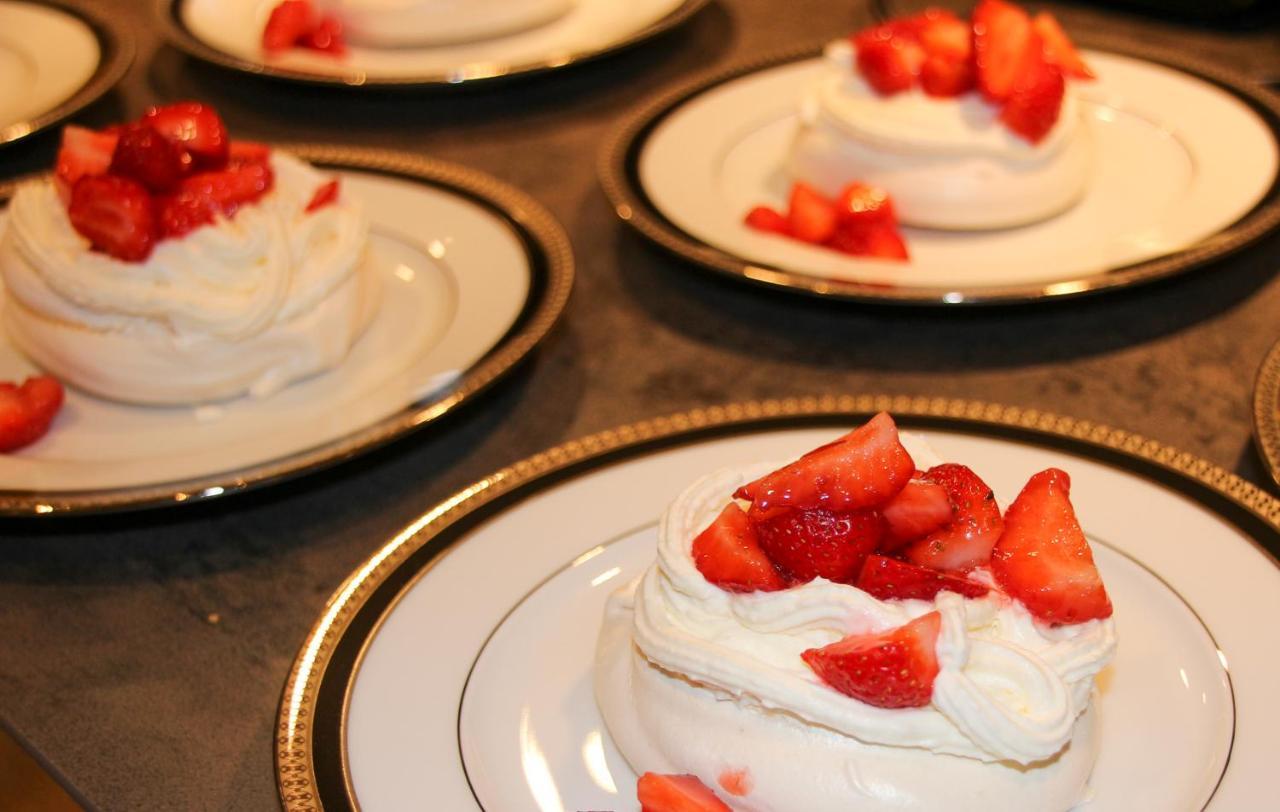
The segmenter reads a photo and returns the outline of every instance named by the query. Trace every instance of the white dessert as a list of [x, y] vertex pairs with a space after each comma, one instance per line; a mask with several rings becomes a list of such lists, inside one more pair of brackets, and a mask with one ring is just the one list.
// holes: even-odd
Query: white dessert
[[[693, 538], [712, 522], [736, 487], [778, 466], [716, 472], [695, 483], [670, 506], [662, 521], [655, 566], [610, 599], [597, 651], [595, 678], [597, 699], [613, 739], [637, 772], [693, 773], [712, 788], [723, 773], [746, 770], [748, 794], [726, 798], [736, 809], [763, 812], [907, 809], [1064, 811], [1082, 801], [1097, 752], [1093, 677], [1110, 661], [1117, 643], [1112, 619], [1054, 628], [1038, 624], [1019, 603], [997, 593], [975, 600], [944, 591], [935, 601], [880, 601], [853, 587], [820, 579], [779, 592], [730, 593], [705, 580], [690, 556]], [[930, 706], [884, 710], [844, 695], [825, 685], [800, 658], [803, 650], [828, 645], [848, 635], [889, 630], [936, 609], [943, 620], [936, 650], [940, 668]], [[911, 449], [917, 462], [928, 457]]]
[[1092, 163], [1092, 140], [1072, 84], [1068, 82], [1058, 122], [1039, 144], [1031, 144], [999, 122], [999, 109], [975, 92], [952, 98], [931, 98], [918, 87], [889, 96], [881, 96], [864, 81], [854, 66], [855, 47], [846, 39], [827, 46], [825, 70], [800, 103], [800, 127], [790, 149], [787, 169], [792, 178], [809, 183], [832, 197], [850, 182], [858, 181], [885, 189], [891, 195], [899, 221], [906, 225], [944, 229], [973, 230], [1003, 228], [1039, 221], [1064, 211], [1080, 199], [1089, 185]]
[[576, 0], [320, 0], [319, 7], [340, 16], [347, 38], [353, 44], [381, 47], [427, 46], [475, 41], [511, 34], [543, 25], [567, 13]]
[[295, 380], [338, 365], [373, 317], [379, 301], [379, 278], [366, 259], [368, 222], [359, 200], [341, 193], [336, 202], [309, 214], [304, 210], [316, 189], [330, 179], [292, 156], [275, 151], [270, 158], [276, 185], [261, 200], [240, 208], [233, 217], [158, 243], [147, 261], [130, 264], [90, 250], [87, 240], [74, 230], [52, 181], [45, 179], [26, 184], [14, 194], [0, 247], [0, 274], [5, 286], [3, 317], [12, 340], [42, 368], [66, 382], [108, 398], [144, 404], [181, 404], [230, 398], [239, 395], [267, 396]]

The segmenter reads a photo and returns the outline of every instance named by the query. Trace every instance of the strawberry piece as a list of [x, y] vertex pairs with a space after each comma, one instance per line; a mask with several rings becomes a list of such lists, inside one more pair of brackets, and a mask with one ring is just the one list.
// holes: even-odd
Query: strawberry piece
[[299, 44], [309, 49], [337, 56], [345, 55], [347, 48], [345, 41], [343, 25], [339, 19], [332, 15], [325, 15], [300, 39]]
[[822, 648], [805, 650], [801, 656], [814, 672], [831, 687], [844, 694], [874, 706], [885, 708], [924, 707], [931, 701], [933, 683], [939, 670], [935, 650], [941, 623], [941, 615], [934, 610], [898, 628], [879, 633], [850, 636]]
[[859, 36], [854, 39], [857, 52], [856, 65], [863, 78], [880, 95], [891, 95], [908, 90], [914, 85], [925, 58], [925, 52], [918, 42], [896, 33], [890, 33], [886, 36], [878, 34], [870, 37]]
[[976, 66], [978, 87], [987, 99], [994, 102], [1002, 102], [1009, 97], [1018, 74], [1024, 54], [1031, 45], [1031, 20], [1023, 9], [1004, 0], [981, 0], [972, 12], [973, 52]]
[[877, 546], [884, 532], [882, 518], [875, 510], [867, 509], [838, 513], [821, 509], [770, 511], [758, 515], [754, 508], [747, 515], [755, 530], [760, 546], [777, 569], [793, 583], [804, 583], [820, 577], [836, 582], [852, 584], [867, 557]]
[[796, 461], [738, 489], [733, 497], [752, 501], [752, 512], [760, 515], [774, 507], [800, 509], [821, 508], [836, 512], [844, 512], [882, 505], [894, 497], [905, 485], [914, 471], [914, 464], [899, 440], [896, 424], [887, 413], [881, 412], [862, 426], [833, 442], [809, 452]]
[[310, 0], [285, 0], [273, 8], [264, 28], [262, 42], [264, 50], [273, 53], [289, 49], [300, 43], [312, 30], [314, 23], [314, 13]]
[[730, 502], [711, 524], [693, 540], [692, 555], [697, 569], [710, 582], [730, 592], [773, 591], [785, 589], [787, 584], [778, 573], [762, 548], [754, 528], [741, 508]]
[[69, 220], [77, 232], [91, 241], [92, 248], [120, 260], [131, 262], [143, 261], [150, 255], [156, 239], [156, 219], [154, 203], [146, 188], [132, 179], [107, 175], [81, 177], [72, 190], [68, 211]]
[[111, 174], [134, 179], [146, 186], [151, 192], [162, 193], [172, 191], [190, 168], [191, 162], [190, 156], [180, 147], [159, 134], [155, 129], [145, 124], [127, 124], [120, 130], [109, 170]]
[[64, 128], [60, 147], [56, 158], [54, 176], [56, 185], [64, 203], [69, 203], [71, 190], [81, 177], [106, 174], [111, 165], [119, 134], [112, 132], [99, 132], [72, 125]]
[[947, 490], [941, 485], [919, 479], [911, 479], [898, 494], [881, 509], [886, 525], [887, 534], [881, 545], [881, 550], [892, 551], [906, 542], [920, 538], [952, 522], [954, 512]]
[[952, 59], [941, 56], [930, 55], [923, 64], [920, 77], [921, 88], [925, 94], [935, 97], [954, 97], [962, 95], [973, 89], [975, 82], [975, 74], [973, 64], [969, 59]]
[[757, 206], [750, 210], [744, 219], [744, 223], [749, 227], [764, 232], [790, 236], [790, 226], [787, 216], [767, 206]]
[[933, 600], [940, 591], [951, 591], [970, 598], [982, 597], [989, 592], [989, 588], [982, 584], [960, 577], [879, 555], [873, 555], [868, 557], [854, 585], [876, 598], [882, 600], [905, 599]]
[[269, 162], [271, 149], [267, 144], [253, 141], [234, 140], [229, 143], [228, 158], [228, 165], [236, 165], [248, 163], [260, 163], [265, 164]]
[[49, 376], [33, 376], [27, 378], [21, 386], [8, 382], [0, 383], [0, 453], [6, 453], [33, 443], [46, 433], [64, 401], [64, 391], [60, 382]]
[[1065, 75], [1077, 79], [1091, 80], [1097, 77], [1087, 66], [1071, 41], [1054, 16], [1046, 11], [1042, 11], [1032, 20], [1032, 29], [1040, 36], [1046, 60], [1060, 68]]
[[229, 150], [229, 139], [225, 125], [214, 108], [198, 102], [184, 101], [164, 106], [149, 108], [140, 121], [152, 127], [163, 136], [176, 143], [190, 155], [195, 169], [220, 169], [226, 164]]
[[908, 261], [909, 255], [905, 242], [895, 228], [888, 225], [862, 228], [840, 228], [827, 244], [829, 247], [850, 255], [898, 261]]
[[1009, 594], [1020, 601], [1034, 617], [1051, 624], [1072, 624], [1112, 616], [1112, 606], [1094, 562], [1089, 544], [1079, 524], [1069, 497], [1070, 481], [1066, 472], [1051, 468], [1034, 475], [1006, 512], [1004, 530], [992, 554], [991, 567], [998, 584]]
[[694, 775], [670, 775], [647, 772], [640, 777], [637, 786], [637, 794], [641, 807], [641, 812], [732, 812], [731, 808], [721, 800]]
[[905, 558], [915, 564], [935, 569], [963, 572], [986, 563], [1004, 528], [1004, 523], [992, 489], [968, 467], [953, 463], [945, 463], [929, 469], [923, 480], [943, 487], [954, 511], [952, 521], [909, 546], [902, 552]]
[[1045, 60], [1043, 51], [1037, 44], [1039, 40], [1038, 36], [1032, 36], [1033, 45], [1028, 51], [999, 118], [1009, 129], [1034, 144], [1042, 140], [1058, 120], [1065, 91], [1065, 82], [1061, 69]]
[[218, 216], [231, 217], [240, 206], [256, 201], [272, 188], [274, 181], [272, 169], [265, 164], [247, 163], [218, 171], [201, 172], [184, 179], [174, 194], [160, 200], [159, 230], [164, 238], [181, 236], [202, 225], [213, 223]]
[[837, 213], [834, 204], [814, 188], [802, 182], [796, 182], [793, 186], [790, 195], [788, 217], [788, 228], [790, 235], [802, 241], [817, 244], [822, 244], [832, 237], [836, 231]]
[[897, 221], [891, 198], [883, 189], [858, 182], [854, 182], [846, 186], [837, 198], [836, 205], [839, 227], [844, 228], [859, 228], [881, 226], [896, 227]]
[[952, 61], [968, 61], [972, 53], [972, 36], [970, 23], [943, 9], [929, 9], [909, 19], [915, 30], [915, 35], [927, 55], [943, 58]]
[[722, 771], [718, 777], [717, 782], [724, 791], [732, 796], [743, 797], [749, 794], [754, 786], [749, 769], [743, 768], [741, 769], [727, 769]]
[[318, 187], [305, 209], [305, 213], [311, 213], [328, 205], [332, 205], [337, 201], [339, 193], [339, 180], [336, 178]]

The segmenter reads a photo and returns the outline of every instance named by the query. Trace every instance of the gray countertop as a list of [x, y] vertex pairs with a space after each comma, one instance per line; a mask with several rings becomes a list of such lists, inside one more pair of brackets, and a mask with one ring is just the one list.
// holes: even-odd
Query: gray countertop
[[[1051, 411], [1131, 430], [1206, 458], [1261, 485], [1269, 481], [1251, 445], [1251, 390], [1256, 367], [1280, 332], [1280, 235], [1203, 271], [1145, 289], [1043, 307], [947, 312], [842, 306], [720, 282], [652, 249], [615, 220], [595, 178], [595, 156], [610, 128], [642, 101], [696, 72], [852, 28], [868, 19], [859, 4], [808, 0], [718, 0], [677, 31], [615, 57], [529, 82], [459, 93], [378, 96], [324, 92], [255, 80], [196, 63], [161, 45], [146, 2], [109, 4], [135, 25], [139, 59], [120, 88], [77, 118], [93, 126], [136, 115], [150, 103], [194, 96], [214, 103], [240, 137], [369, 145], [419, 152], [481, 168], [539, 197], [567, 229], [576, 251], [579, 280], [564, 320], [532, 358], [505, 382], [438, 426], [333, 471], [248, 495], [184, 509], [69, 521], [8, 523], [0, 532], [0, 718], [85, 804], [106, 809], [268, 809], [278, 805], [272, 765], [275, 711], [292, 659], [331, 591], [370, 552], [436, 501], [494, 469], [575, 436], [690, 407], [745, 399], [862, 392], [974, 398]], [[1262, 79], [1280, 75], [1280, 35], [1274, 27], [1234, 34], [1068, 8], [1067, 24], [1103, 27], [1191, 50]], [[49, 165], [58, 137], [51, 132], [0, 153], [0, 175], [9, 176]]]

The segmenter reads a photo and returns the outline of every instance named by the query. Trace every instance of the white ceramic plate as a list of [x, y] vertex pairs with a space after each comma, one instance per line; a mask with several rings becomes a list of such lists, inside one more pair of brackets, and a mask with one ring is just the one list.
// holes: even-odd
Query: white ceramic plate
[[[163, 0], [159, 6], [175, 43], [198, 56], [234, 68], [301, 81], [355, 85], [407, 84], [455, 84], [556, 68], [626, 46], [680, 23], [703, 5], [707, 0], [638, 0], [622, 3], [611, 0], [576, 0], [569, 12], [548, 22], [509, 34], [469, 42], [400, 48], [353, 47], [342, 59], [295, 49], [279, 55], [267, 56], [261, 47], [262, 30], [276, 0]], [[465, 13], [466, 3], [458, 4], [459, 13]]]
[[0, 144], [18, 139], [68, 116], [108, 90], [124, 73], [132, 59], [133, 47], [127, 36], [114, 25], [82, 5], [66, 5], [0, 0]]
[[[1183, 253], [1201, 264], [1241, 244], [1219, 238], [1259, 208], [1273, 191], [1280, 162], [1274, 111], [1259, 110], [1256, 89], [1247, 97], [1222, 84], [1146, 60], [1100, 51], [1084, 54], [1100, 78], [1094, 83], [1077, 83], [1083, 116], [1095, 144], [1095, 171], [1084, 199], [1063, 214], [1025, 227], [979, 232], [902, 229], [912, 258], [906, 264], [857, 258], [747, 228], [741, 220], [753, 205], [765, 204], [784, 209], [791, 182], [784, 169], [788, 148], [798, 127], [797, 100], [825, 67], [820, 58], [780, 62], [712, 83], [644, 116], [650, 125], [625, 129], [636, 139], [626, 159], [636, 190], [661, 221], [641, 230], [668, 229], [664, 245], [707, 265], [698, 247], [737, 261], [740, 276], [820, 292], [886, 299], [956, 303], [1070, 295], [1151, 276], [1142, 266]], [[612, 168], [605, 185], [614, 190], [633, 182]], [[1280, 221], [1280, 214], [1267, 214], [1267, 228]]]
[[[296, 383], [266, 399], [246, 397], [212, 405], [167, 408], [118, 404], [69, 388], [66, 403], [49, 433], [34, 445], [0, 458], [0, 492], [29, 491], [47, 504], [113, 498], [132, 490], [136, 499], [187, 500], [239, 488], [255, 469], [313, 451], [327, 461], [349, 452], [345, 445], [371, 428], [402, 420], [398, 434], [439, 414], [429, 410], [470, 387], [467, 380], [499, 347], [522, 335], [517, 328], [534, 326], [537, 338], [545, 332], [567, 293], [568, 257], [563, 235], [535, 205], [512, 190], [490, 197], [448, 181], [442, 172], [414, 174], [412, 159], [405, 159], [405, 173], [391, 174], [342, 169], [344, 192], [364, 199], [372, 224], [370, 261], [384, 278], [382, 302], [373, 322], [338, 368]], [[0, 379], [18, 379], [36, 370], [6, 339], [0, 338]], [[341, 155], [341, 164], [360, 166], [360, 152]], [[320, 464], [312, 458], [289, 473]], [[536, 221], [540, 234], [533, 235], [528, 223]], [[496, 190], [496, 181], [480, 180]]]
[[283, 799], [304, 786], [327, 807], [357, 804], [366, 811], [414, 808], [538, 811], [633, 808], [636, 774], [615, 749], [595, 706], [590, 679], [594, 646], [606, 595], [653, 562], [657, 515], [689, 481], [716, 467], [795, 455], [828, 440], [872, 408], [892, 407], [903, 425], [922, 432], [942, 457], [974, 465], [1006, 505], [1030, 474], [1054, 464], [1071, 472], [1075, 501], [1115, 605], [1121, 647], [1116, 662], [1100, 677], [1102, 742], [1090, 810], [1259, 808], [1271, 797], [1270, 732], [1280, 721], [1280, 699], [1272, 688], [1280, 636], [1258, 622], [1280, 613], [1280, 570], [1254, 541], [1280, 545], [1280, 504], [1223, 471], [1125, 434], [1067, 420], [972, 404], [862, 398], [827, 404], [759, 404], [687, 415], [587, 439], [510, 468], [440, 506], [370, 559], [338, 592], [300, 656], [282, 705], [282, 737], [297, 735], [278, 755]]

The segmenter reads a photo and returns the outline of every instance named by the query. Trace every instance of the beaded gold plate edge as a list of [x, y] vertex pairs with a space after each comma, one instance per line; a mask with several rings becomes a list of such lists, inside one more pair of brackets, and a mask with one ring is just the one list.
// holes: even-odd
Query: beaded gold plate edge
[[132, 64], [135, 54], [134, 40], [126, 27], [95, 3], [84, 0], [45, 0], [40, 4], [50, 6], [82, 21], [93, 31], [101, 49], [99, 63], [92, 76], [69, 98], [37, 116], [0, 127], [0, 147], [22, 140], [71, 116], [102, 96], [118, 83]]
[[[1262, 201], [1237, 222], [1195, 244], [1153, 259], [1080, 277], [1045, 283], [967, 288], [893, 287], [825, 278], [750, 261], [707, 244], [667, 220], [649, 200], [636, 174], [639, 154], [650, 133], [669, 114], [699, 94], [746, 75], [820, 55], [824, 42], [783, 51], [694, 78], [644, 105], [612, 133], [600, 155], [598, 169], [601, 184], [617, 216], [646, 239], [679, 258], [723, 277], [799, 294], [865, 303], [924, 306], [1014, 305], [1092, 295], [1153, 282], [1208, 265], [1246, 247], [1280, 227], [1280, 173], [1276, 176]], [[1080, 45], [1168, 66], [1208, 82], [1240, 99], [1262, 118], [1280, 144], [1280, 96], [1234, 72], [1168, 49], [1142, 45], [1114, 36], [1091, 34], [1079, 37]]]
[[371, 638], [399, 597], [477, 523], [519, 499], [571, 477], [635, 456], [719, 436], [806, 426], [847, 424], [880, 411], [890, 411], [901, 425], [1008, 438], [1073, 451], [1175, 487], [1243, 529], [1258, 550], [1279, 566], [1272, 552], [1256, 540], [1264, 536], [1280, 546], [1280, 501], [1237, 475], [1193, 455], [1122, 430], [1041, 411], [970, 400], [879, 395], [849, 395], [748, 402], [694, 410], [635, 423], [574, 440], [515, 463], [469, 485], [429, 510], [375, 552], [335, 590], [297, 655], [283, 690], [277, 718], [274, 759], [280, 800], [286, 812], [314, 812], [321, 809], [359, 809], [347, 774], [343, 731], [347, 702], [356, 669]]
[[1280, 488], [1280, 340], [1267, 353], [1259, 368], [1255, 383], [1253, 409], [1254, 437], [1259, 454], [1275, 484]]
[[261, 62], [241, 58], [211, 46], [194, 35], [180, 19], [180, 5], [186, 0], [156, 0], [155, 17], [169, 43], [188, 55], [224, 68], [277, 80], [329, 87], [359, 87], [384, 90], [446, 88], [486, 84], [509, 79], [535, 76], [593, 60], [630, 48], [680, 25], [708, 4], [711, 0], [689, 0], [655, 23], [603, 47], [552, 56], [544, 60], [512, 64], [486, 63], [481, 71], [474, 67], [460, 66], [449, 72], [400, 77], [372, 77], [356, 72], [346, 75], [327, 75], [275, 67]]
[[[504, 337], [443, 393], [410, 406], [382, 420], [332, 442], [259, 465], [189, 480], [112, 490], [75, 492], [46, 492], [0, 491], [0, 516], [50, 516], [107, 512], [186, 504], [221, 497], [314, 472], [363, 454], [433, 423], [473, 399], [523, 361], [555, 326], [568, 301], [574, 280], [574, 261], [568, 236], [551, 214], [530, 196], [486, 174], [459, 165], [398, 152], [342, 146], [288, 143], [276, 145], [318, 165], [381, 173], [437, 187], [484, 206], [509, 223], [526, 248], [533, 278], [529, 297], [520, 316]], [[5, 201], [22, 179], [0, 184], [0, 202]]]

